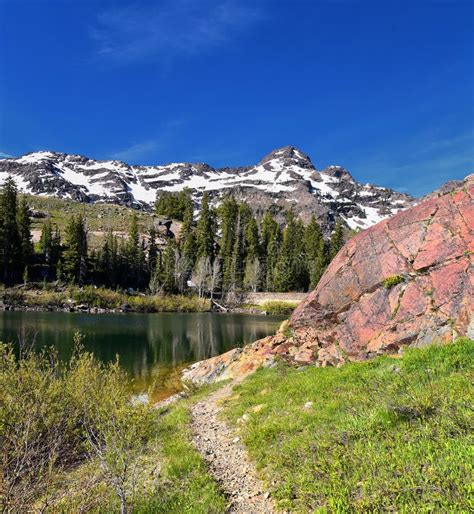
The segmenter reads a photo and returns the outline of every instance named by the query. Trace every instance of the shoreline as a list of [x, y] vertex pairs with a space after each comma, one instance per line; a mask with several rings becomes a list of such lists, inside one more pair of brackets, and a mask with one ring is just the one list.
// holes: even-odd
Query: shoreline
[[90, 314], [146, 314], [169, 313], [206, 313], [219, 315], [226, 314], [242, 314], [264, 316], [275, 315], [257, 308], [244, 308], [242, 307], [228, 308], [225, 312], [217, 309], [195, 310], [166, 310], [146, 311], [134, 309], [106, 308], [93, 307], [80, 305], [76, 306], [56, 306], [16, 305], [0, 305], [0, 312], [44, 312]]
[[0, 289], [0, 312], [50, 312], [108, 314], [177, 312], [190, 313], [220, 313], [247, 314], [263, 316], [270, 315], [289, 315], [305, 294], [297, 293], [251, 293], [243, 296], [240, 302], [234, 302], [223, 306], [208, 298], [201, 298], [195, 295], [152, 295], [136, 292], [122, 292], [104, 288], [92, 286], [77, 287], [71, 286], [58, 286], [46, 289], [28, 286]]

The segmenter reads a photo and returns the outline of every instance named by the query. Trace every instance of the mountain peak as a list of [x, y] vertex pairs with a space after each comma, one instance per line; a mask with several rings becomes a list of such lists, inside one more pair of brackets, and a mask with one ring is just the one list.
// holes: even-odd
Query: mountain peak
[[314, 167], [309, 156], [300, 151], [298, 148], [291, 146], [285, 146], [274, 150], [268, 154], [261, 160], [259, 164], [264, 164], [274, 160], [278, 160], [283, 162], [288, 165], [295, 164], [301, 167], [305, 168]]

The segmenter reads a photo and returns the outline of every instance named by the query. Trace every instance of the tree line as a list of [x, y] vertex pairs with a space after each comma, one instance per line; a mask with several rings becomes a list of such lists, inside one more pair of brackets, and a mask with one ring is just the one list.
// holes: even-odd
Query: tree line
[[31, 214], [25, 198], [19, 198], [13, 180], [8, 177], [0, 191], [0, 249], [2, 282], [8, 285], [31, 279], [58, 280], [79, 285], [88, 283], [113, 288], [130, 288], [158, 293], [184, 293], [193, 288], [202, 296], [245, 291], [306, 291], [315, 287], [328, 264], [344, 243], [344, 233], [341, 221], [337, 222], [330, 240], [326, 241], [314, 215], [306, 225], [290, 209], [286, 214], [285, 224], [281, 226], [268, 211], [260, 219], [256, 218], [248, 204], [238, 201], [231, 195], [225, 197], [216, 209], [211, 206], [208, 193], [203, 194], [198, 216], [189, 190], [161, 195], [156, 204], [156, 214], [181, 221], [181, 228], [177, 237], [164, 237], [159, 235], [153, 224], [146, 234], [139, 234], [136, 214], [132, 214], [127, 238], [119, 237], [110, 229], [104, 234], [102, 243], [98, 249], [89, 249], [88, 242], [87, 220], [81, 215], [70, 216], [62, 235], [56, 225], [48, 218], [43, 224], [40, 240], [35, 251], [31, 235]]

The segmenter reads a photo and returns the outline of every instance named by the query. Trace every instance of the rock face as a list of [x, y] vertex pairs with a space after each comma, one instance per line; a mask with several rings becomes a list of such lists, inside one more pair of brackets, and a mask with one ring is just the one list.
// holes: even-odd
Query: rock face
[[179, 191], [188, 187], [191, 191], [197, 206], [205, 190], [209, 193], [215, 205], [225, 193], [232, 193], [237, 199], [247, 201], [258, 215], [268, 208], [278, 217], [291, 206], [305, 221], [314, 213], [327, 233], [331, 230], [336, 216], [340, 216], [351, 229], [364, 229], [412, 204], [413, 198], [386, 188], [358, 183], [343, 167], [331, 166], [318, 172], [309, 157], [294, 147], [284, 147], [270, 153], [255, 166], [215, 169], [206, 164], [175, 163], [155, 166], [132, 166], [120, 161], [98, 161], [81, 156], [54, 152], [36, 152], [13, 159], [0, 159], [0, 184], [9, 174], [14, 178], [21, 191], [37, 195], [53, 196], [85, 202], [110, 202], [129, 206], [149, 208], [159, 194], [165, 191]]
[[458, 335], [466, 335], [474, 312], [474, 284], [473, 263], [474, 241], [474, 180], [470, 179], [462, 186], [442, 196], [429, 198], [419, 204], [353, 237], [334, 259], [315, 290], [298, 306], [289, 322], [294, 334], [292, 343], [299, 351], [292, 356], [296, 360], [336, 363], [349, 359], [364, 359], [383, 352], [395, 352], [404, 345], [422, 345], [436, 340], [447, 341]]
[[209, 369], [213, 367], [212, 381], [219, 377], [230, 378], [247, 373], [261, 365], [269, 365], [277, 355], [295, 364], [339, 365], [349, 360], [363, 360], [382, 353], [396, 353], [405, 346], [451, 341], [458, 336], [474, 336], [474, 174], [461, 183], [455, 184], [455, 189], [432, 195], [419, 204], [384, 221], [350, 239], [331, 263], [315, 290], [296, 308], [288, 324], [275, 335], [256, 342], [239, 353], [218, 357], [219, 371], [211, 362], [195, 365], [194, 373], [203, 381], [210, 376]]

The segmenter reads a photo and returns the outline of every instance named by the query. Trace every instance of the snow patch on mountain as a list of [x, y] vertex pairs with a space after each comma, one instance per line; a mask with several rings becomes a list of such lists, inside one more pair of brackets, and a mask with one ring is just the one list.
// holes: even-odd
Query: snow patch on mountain
[[224, 194], [231, 193], [241, 200], [246, 200], [257, 213], [271, 207], [276, 215], [292, 205], [299, 216], [308, 219], [313, 213], [328, 231], [337, 217], [341, 217], [351, 229], [366, 228], [412, 204], [413, 198], [386, 188], [356, 182], [344, 167], [332, 165], [320, 171], [316, 170], [309, 157], [295, 147], [283, 147], [270, 153], [254, 166], [215, 169], [205, 164], [176, 163], [154, 166], [131, 166], [118, 160], [98, 161], [83, 156], [44, 151], [27, 154], [18, 158], [0, 159], [0, 183], [9, 175], [14, 178], [20, 190], [25, 193], [66, 198], [87, 202], [111, 202], [134, 207], [150, 208], [158, 195], [165, 191], [179, 191], [189, 187], [197, 206], [204, 191], [208, 191], [213, 202], [218, 203]]

